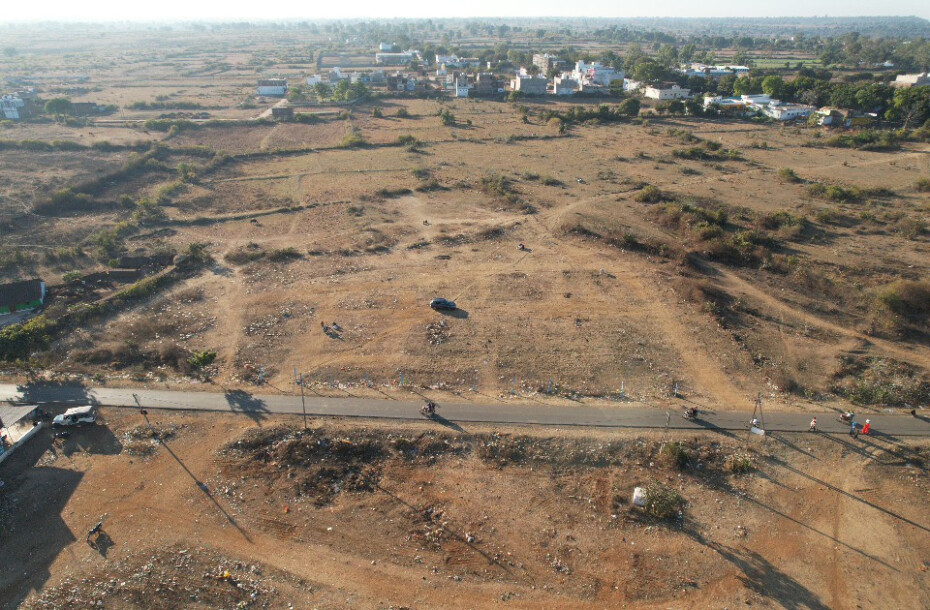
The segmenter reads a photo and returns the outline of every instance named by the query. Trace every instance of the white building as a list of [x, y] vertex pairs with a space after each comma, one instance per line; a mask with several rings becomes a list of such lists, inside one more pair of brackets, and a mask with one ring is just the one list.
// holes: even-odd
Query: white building
[[520, 91], [527, 95], [545, 95], [547, 91], [548, 80], [544, 77], [535, 77], [519, 75], [511, 81], [511, 89], [515, 91]]
[[580, 89], [580, 84], [571, 77], [562, 75], [564, 76], [557, 77], [553, 79], [554, 87], [553, 92], [557, 95], [572, 95], [576, 93], [576, 91]]
[[413, 50], [409, 50], [402, 52], [380, 52], [375, 54], [376, 63], [380, 65], [403, 65], [407, 64], [411, 61], [420, 59], [420, 55], [419, 51]]
[[259, 96], [285, 96], [288, 89], [286, 79], [263, 79], [258, 81], [257, 92]]
[[0, 98], [0, 117], [12, 120], [18, 120], [22, 117], [20, 111], [25, 105], [25, 101], [18, 97], [10, 95], [5, 95]]
[[455, 89], [455, 98], [469, 98], [469, 88], [467, 84], [456, 84]]
[[314, 86], [319, 83], [323, 82], [322, 76], [318, 75], [313, 75], [306, 78], [306, 84], [309, 86]]
[[930, 85], [930, 74], [923, 72], [925, 73], [913, 74], [906, 74], [898, 75], [892, 84], [894, 87], [905, 88], [916, 86], [923, 86]]
[[631, 79], [623, 78], [623, 90], [628, 92], [631, 91], [636, 91], [642, 88], [642, 83]]
[[478, 67], [481, 63], [479, 58], [465, 58], [454, 55], [445, 55], [435, 54], [435, 62], [437, 66], [442, 66], [446, 68]]
[[690, 89], [681, 87], [676, 84], [669, 86], [648, 86], [644, 88], [643, 93], [644, 97], [659, 100], [673, 100], [686, 99], [690, 97]]
[[587, 63], [583, 61], [577, 61], [571, 76], [582, 85], [592, 85], [609, 86], [612, 81], [623, 80], [625, 75], [623, 71], [619, 71], [598, 62]]
[[379, 51], [382, 52], [392, 52], [394, 48], [394, 47], [393, 43], [380, 42], [379, 47]]
[[762, 108], [762, 114], [779, 121], [788, 121], [798, 118], [807, 117], [815, 110], [813, 106], [800, 104], [782, 103], [778, 103], [774, 102]]

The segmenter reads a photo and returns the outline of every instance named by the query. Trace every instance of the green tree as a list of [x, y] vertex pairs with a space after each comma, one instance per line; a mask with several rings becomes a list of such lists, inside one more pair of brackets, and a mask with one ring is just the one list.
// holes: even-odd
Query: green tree
[[69, 115], [73, 113], [73, 105], [67, 98], [52, 98], [46, 102], [44, 108], [46, 113], [56, 115]]
[[332, 91], [330, 87], [327, 83], [320, 82], [314, 85], [313, 90], [318, 99], [322, 101], [328, 99], [332, 95]]
[[345, 101], [350, 99], [350, 95], [351, 87], [348, 80], [340, 80], [333, 89], [332, 96], [335, 100]]
[[777, 99], [780, 99], [784, 97], [786, 90], [785, 83], [781, 76], [771, 75], [764, 78], [762, 82], [762, 90], [765, 94]]
[[618, 108], [619, 113], [625, 116], [633, 117], [638, 116], [641, 105], [637, 99], [630, 98], [623, 101]]

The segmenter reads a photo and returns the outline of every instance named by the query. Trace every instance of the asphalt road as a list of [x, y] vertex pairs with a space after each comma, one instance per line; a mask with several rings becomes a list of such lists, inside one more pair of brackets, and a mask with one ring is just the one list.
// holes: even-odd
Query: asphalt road
[[[440, 403], [437, 421], [453, 427], [457, 424], [486, 423], [617, 428], [650, 428], [747, 430], [750, 414], [746, 412], [702, 411], [694, 422], [681, 418], [681, 410], [668, 411], [638, 406], [590, 406], [583, 404], [564, 406], [536, 404], [512, 404], [501, 402], [496, 404], [456, 403]], [[224, 412], [242, 414], [258, 421], [270, 415], [302, 415], [303, 409], [300, 396], [251, 394], [237, 390], [222, 393], [80, 387], [45, 384], [26, 387], [0, 384], [0, 401], [24, 402], [52, 407], [90, 404], [111, 407]], [[305, 405], [307, 417], [332, 416], [389, 419], [419, 419], [422, 402], [348, 397], [338, 398], [306, 396]], [[817, 416], [819, 430], [826, 432], [847, 432], [849, 427], [839, 422], [835, 412], [808, 414], [766, 411], [764, 420], [766, 431], [807, 431], [811, 416]], [[890, 414], [867, 415], [875, 432], [896, 436], [930, 436], [930, 417]], [[862, 423], [864, 415], [857, 418]]]

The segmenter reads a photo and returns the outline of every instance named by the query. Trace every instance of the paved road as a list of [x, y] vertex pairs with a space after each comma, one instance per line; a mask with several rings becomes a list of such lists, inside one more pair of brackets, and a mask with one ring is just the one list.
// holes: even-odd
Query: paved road
[[[529, 424], [537, 425], [624, 428], [665, 428], [667, 420], [670, 428], [746, 430], [750, 416], [748, 412], [702, 411], [695, 422], [680, 417], [680, 410], [668, 411], [638, 406], [593, 406], [583, 405], [555, 406], [539, 404], [501, 404], [441, 403], [438, 413], [440, 421], [449, 425], [472, 423]], [[0, 401], [20, 401], [49, 406], [94, 404], [111, 407], [141, 407], [152, 409], [234, 412], [259, 420], [274, 414], [300, 415], [302, 411], [301, 396], [283, 395], [255, 395], [240, 391], [229, 391], [225, 393], [78, 387], [74, 386], [40, 385], [27, 388], [0, 384]], [[418, 410], [423, 402], [361, 398], [335, 398], [308, 396], [305, 400], [307, 416], [334, 416], [397, 419], [419, 419]], [[897, 436], [930, 436], [930, 416], [877, 414], [868, 416], [876, 432]], [[766, 412], [765, 427], [770, 431], [806, 431], [813, 414]], [[837, 421], [835, 412], [816, 413], [819, 430], [826, 432], [847, 432], [849, 427]]]

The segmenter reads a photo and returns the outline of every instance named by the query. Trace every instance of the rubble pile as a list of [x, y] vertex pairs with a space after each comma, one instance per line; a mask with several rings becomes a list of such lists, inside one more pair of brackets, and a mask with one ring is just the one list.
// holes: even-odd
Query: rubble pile
[[126, 431], [123, 435], [123, 448], [131, 456], [143, 457], [153, 455], [161, 442], [175, 438], [186, 425], [176, 424], [157, 424], [140, 424]]
[[156, 554], [140, 553], [118, 561], [108, 562], [105, 567], [82, 578], [69, 577], [56, 586], [44, 589], [39, 595], [23, 605], [24, 609], [119, 608], [134, 608], [149, 610], [157, 610], [181, 607], [205, 607], [250, 609], [277, 608], [287, 605], [271, 583], [276, 579], [274, 574], [266, 574], [261, 566], [234, 560], [204, 548], [188, 549], [174, 547], [162, 550]]

